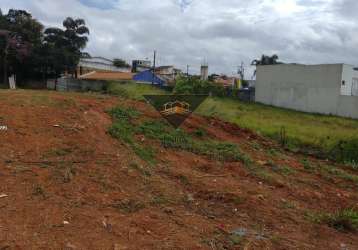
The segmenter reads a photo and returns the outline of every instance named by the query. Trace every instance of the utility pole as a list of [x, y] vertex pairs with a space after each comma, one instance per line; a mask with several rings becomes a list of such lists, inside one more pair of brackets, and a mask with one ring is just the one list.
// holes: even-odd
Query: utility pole
[[238, 73], [240, 76], [241, 80], [244, 80], [244, 76], [245, 72], [244, 64], [245, 63], [241, 62], [241, 66], [239, 66]]
[[152, 79], [152, 85], [154, 85], [155, 75], [156, 61], [156, 50], [154, 50], [153, 66], [153, 70], [152, 74], [153, 72]]

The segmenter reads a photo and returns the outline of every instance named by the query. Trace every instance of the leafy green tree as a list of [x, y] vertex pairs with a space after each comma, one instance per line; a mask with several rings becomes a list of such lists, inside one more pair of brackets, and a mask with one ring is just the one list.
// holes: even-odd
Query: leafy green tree
[[[86, 26], [84, 19], [75, 19], [68, 17], [63, 22], [64, 30], [59, 28], [49, 28], [45, 30], [45, 41], [52, 55], [51, 57], [54, 61], [52, 61], [52, 65], [55, 69], [56, 72], [63, 72], [64, 68], [68, 73], [74, 74], [77, 78], [77, 73], [76, 68], [83, 53], [80, 51], [85, 48], [88, 41], [89, 30]], [[61, 63], [56, 63], [55, 61], [59, 62]]]
[[[271, 56], [263, 55], [262, 54], [261, 59], [256, 59], [252, 61], [251, 65], [256, 65], [254, 66], [261, 65], [268, 65], [283, 64], [283, 63], [278, 61], [279, 57], [275, 54]], [[256, 71], [257, 73], [256, 69], [254, 72], [254, 76], [256, 76]]]
[[271, 56], [263, 55], [262, 54], [261, 59], [257, 59], [253, 60], [251, 64], [254, 65], [266, 65], [283, 64], [277, 60], [280, 58], [275, 54]]
[[225, 88], [222, 86], [217, 85], [212, 82], [208, 81], [203, 81], [196, 77], [179, 77], [176, 82], [176, 85], [173, 91], [176, 94], [210, 94], [218, 96], [224, 96], [225, 94]]
[[130, 67], [130, 66], [125, 60], [116, 58], [114, 59], [113, 60], [113, 65], [116, 67]]
[[76, 68], [81, 56], [86, 56], [82, 51], [87, 44], [89, 31], [83, 19], [78, 19], [66, 18], [63, 23], [64, 29], [54, 28], [50, 28], [43, 32], [44, 26], [39, 22], [33, 18], [31, 14], [23, 10], [10, 9], [6, 15], [0, 9], [0, 73], [2, 74], [5, 84], [9, 74], [16, 74], [17, 83], [22, 82], [21, 80], [46, 78], [50, 74], [57, 76], [66, 71], [76, 75]]
[[4, 82], [6, 85], [8, 73], [16, 73], [17, 79], [21, 79], [27, 72], [31, 72], [32, 65], [29, 65], [31, 61], [34, 57], [33, 53], [34, 49], [40, 47], [42, 42], [42, 35], [43, 25], [31, 16], [31, 14], [23, 10], [18, 10], [10, 9], [6, 15], [1, 14], [0, 21], [0, 28], [3, 32], [0, 32], [1, 39], [0, 46], [0, 52], [3, 59], [1, 63], [2, 65]]

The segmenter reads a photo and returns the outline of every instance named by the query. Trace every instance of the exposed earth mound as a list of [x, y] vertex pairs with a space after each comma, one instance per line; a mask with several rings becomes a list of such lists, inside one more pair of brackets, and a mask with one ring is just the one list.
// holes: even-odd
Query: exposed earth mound
[[[212, 249], [358, 249], [357, 217], [358, 201], [358, 170], [330, 162], [288, 152], [271, 140], [217, 119], [193, 115], [183, 125], [179, 132], [169, 128], [156, 110], [146, 103], [102, 95], [61, 93], [42, 91], [0, 91], [0, 126], [7, 126], [7, 130], [0, 130], [0, 249]], [[179, 142], [173, 137], [176, 132], [185, 139]]]

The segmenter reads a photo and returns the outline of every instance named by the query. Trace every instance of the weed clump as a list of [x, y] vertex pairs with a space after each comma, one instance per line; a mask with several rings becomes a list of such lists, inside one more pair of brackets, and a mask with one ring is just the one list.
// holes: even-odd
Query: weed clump
[[135, 118], [139, 116], [140, 114], [140, 112], [133, 108], [128, 108], [116, 107], [112, 109], [108, 112], [112, 117], [112, 118], [117, 120], [124, 119], [126, 120]]
[[113, 138], [119, 139], [128, 144], [139, 157], [144, 160], [150, 163], [154, 163], [155, 162], [154, 158], [155, 154], [154, 150], [148, 146], [143, 147], [143, 146], [134, 141], [134, 136], [136, 132], [136, 128], [132, 122], [132, 119], [137, 118], [141, 113], [132, 108], [127, 108], [117, 107], [107, 112], [111, 115], [114, 122], [110, 128], [109, 127], [108, 132]]
[[179, 149], [191, 152], [195, 154], [202, 155], [206, 156], [215, 160], [224, 161], [241, 161], [248, 165], [251, 161], [248, 156], [244, 155], [240, 150], [236, 144], [223, 142], [219, 142], [212, 140], [208, 141], [200, 140], [196, 140], [182, 130], [180, 129], [170, 129], [166, 124], [161, 121], [149, 121], [140, 125], [137, 132], [143, 134], [148, 138], [160, 140], [163, 147], [168, 148], [172, 148]]
[[[109, 134], [115, 138], [120, 139], [131, 146], [132, 148], [139, 157], [149, 162], [153, 162], [155, 155], [155, 151], [148, 147], [144, 147], [136, 142], [134, 139], [135, 135], [143, 135], [148, 138], [159, 141], [163, 147], [183, 150], [208, 157], [215, 160], [232, 162], [239, 161], [249, 165], [252, 161], [247, 155], [243, 154], [236, 144], [211, 140], [199, 140], [192, 137], [187, 133], [180, 129], [172, 129], [165, 121], [155, 120], [146, 121], [136, 127], [132, 122], [132, 119], [138, 117], [140, 113], [134, 109], [117, 107], [113, 109], [109, 112], [114, 120], [114, 124], [108, 130]], [[197, 133], [194, 133], [198, 136], [205, 134], [201, 130]]]
[[339, 210], [334, 213], [323, 213], [313, 214], [311, 213], [307, 214], [307, 218], [311, 221], [317, 223], [324, 223], [333, 228], [334, 228], [339, 231], [354, 232], [358, 231], [358, 210], [356, 209], [351, 208], [349, 209], [345, 209]]
[[358, 138], [353, 138], [349, 140], [342, 140], [337, 143], [333, 148], [331, 152], [332, 157], [336, 157], [339, 161], [344, 162], [351, 163], [358, 162]]
[[119, 201], [113, 204], [112, 203], [112, 207], [119, 209], [121, 212], [126, 213], [128, 214], [137, 212], [145, 208], [145, 204], [141, 203], [141, 202], [129, 199], [124, 199], [126, 200]]

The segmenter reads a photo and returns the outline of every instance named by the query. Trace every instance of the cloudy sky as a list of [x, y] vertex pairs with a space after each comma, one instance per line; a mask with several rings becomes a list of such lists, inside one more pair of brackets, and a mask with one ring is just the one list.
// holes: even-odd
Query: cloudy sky
[[47, 26], [59, 26], [67, 16], [84, 18], [91, 32], [90, 41], [86, 50], [93, 56], [102, 56], [110, 58], [118, 57], [126, 60], [152, 58], [153, 50], [157, 49], [159, 65], [175, 65], [184, 70], [189, 63], [192, 73], [197, 72], [202, 62], [207, 61], [211, 72], [231, 74], [236, 71], [242, 60], [247, 65], [262, 54], [278, 54], [281, 60], [285, 62], [308, 63], [347, 63], [358, 65], [358, 0], [194, 0], [0, 0], [0, 7], [5, 12], [10, 8], [25, 9]]

